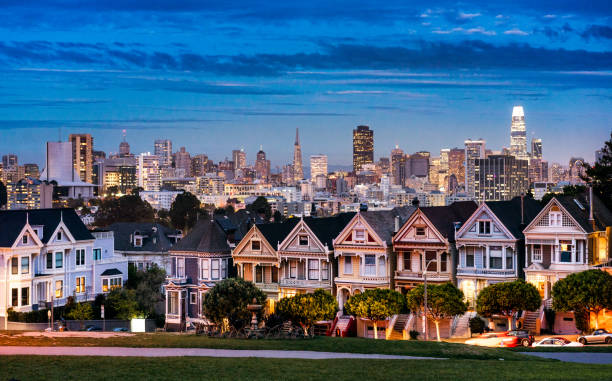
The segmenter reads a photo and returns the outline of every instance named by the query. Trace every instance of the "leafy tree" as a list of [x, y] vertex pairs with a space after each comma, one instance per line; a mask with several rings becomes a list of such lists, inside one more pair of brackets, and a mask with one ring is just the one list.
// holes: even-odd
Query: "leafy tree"
[[169, 213], [170, 219], [172, 224], [175, 228], [188, 230], [195, 225], [199, 217], [204, 215], [205, 213], [200, 207], [200, 202], [197, 197], [189, 192], [183, 192], [176, 197], [171, 206]]
[[89, 320], [93, 318], [93, 311], [91, 303], [85, 302], [83, 303], [79, 303], [75, 304], [71, 310], [66, 314], [67, 318], [74, 320], [80, 320], [81, 329], [85, 328], [84, 327], [84, 320]]
[[247, 205], [246, 209], [251, 212], [257, 214], [262, 215], [265, 221], [269, 221], [272, 215], [271, 207], [266, 198], [262, 196], [258, 196], [252, 204]]
[[113, 186], [108, 187], [106, 191], [106, 195], [111, 196], [112, 196], [116, 195], [120, 193], [120, 190], [118, 186], [115, 185]]
[[139, 316], [143, 316], [143, 312], [139, 309], [139, 305], [136, 299], [135, 290], [126, 289], [122, 288], [118, 288], [111, 291], [107, 296], [105, 305], [108, 310], [108, 318], [116, 318], [124, 320], [129, 320]]
[[476, 333], [483, 333], [485, 328], [485, 321], [476, 315], [475, 317], [469, 319], [469, 324], [470, 332], [471, 334]]
[[5, 185], [1, 180], [0, 183], [0, 208], [1, 208], [7, 204], [7, 190]]
[[284, 218], [280, 211], [276, 210], [273, 215], [273, 218], [274, 222], [283, 222]]
[[133, 195], [128, 195], [118, 198], [112, 198], [103, 200], [96, 214], [95, 224], [98, 226], [107, 226], [116, 222], [154, 222], [155, 212], [149, 203], [143, 200], [139, 196]]
[[[219, 325], [223, 325], [223, 320], [227, 318], [230, 325], [237, 329], [241, 329], [250, 322], [252, 314], [247, 309], [247, 305], [252, 303], [254, 298], [257, 304], [265, 305], [266, 299], [266, 295], [251, 282], [235, 278], [230, 278], [219, 282], [205, 294], [203, 305], [203, 311], [207, 319]], [[261, 319], [263, 313], [263, 309], [259, 314], [258, 318]]]
[[384, 320], [393, 315], [401, 313], [406, 307], [406, 301], [403, 295], [395, 290], [385, 289], [368, 289], [362, 293], [351, 296], [345, 304], [345, 309], [347, 313], [353, 315], [371, 320], [374, 324], [374, 329], [375, 339], [378, 339], [377, 328], [378, 322]]
[[333, 319], [338, 309], [337, 301], [330, 292], [318, 288], [314, 293], [300, 294], [290, 297], [282, 298], [277, 305], [277, 310], [280, 315], [289, 320], [300, 325], [303, 329], [306, 336], [314, 323], [318, 321]]
[[484, 288], [479, 294], [477, 300], [477, 313], [482, 316], [489, 317], [493, 315], [501, 315], [507, 318], [508, 322], [508, 328], [512, 329], [512, 318], [517, 312], [525, 310], [528, 311], [535, 311], [541, 306], [541, 298], [536, 288], [523, 280], [520, 279], [512, 282], [496, 283]]
[[138, 304], [138, 308], [148, 316], [154, 314], [155, 310], [155, 305], [163, 300], [161, 290], [161, 286], [165, 281], [166, 275], [165, 270], [154, 264], [154, 265], [145, 270], [136, 270], [133, 265], [128, 268], [128, 281], [126, 287], [127, 288], [134, 291], [134, 296], [135, 300]]
[[611, 140], [606, 141], [603, 148], [601, 149], [602, 155], [601, 159], [592, 166], [586, 162], [585, 165], [586, 180], [593, 186], [593, 191], [609, 209], [612, 209], [612, 132], [609, 139]]
[[[427, 318], [435, 323], [436, 327], [437, 340], [440, 341], [440, 334], [439, 325], [442, 320], [462, 314], [467, 311], [467, 305], [463, 302], [464, 297], [463, 292], [450, 283], [446, 283], [439, 285], [427, 285], [427, 310], [424, 311]], [[408, 305], [411, 310], [423, 313], [424, 305], [424, 285], [419, 285], [411, 290], [406, 296]]]
[[553, 299], [553, 309], [557, 311], [587, 311], [589, 318], [591, 313], [595, 315], [595, 328], [599, 329], [599, 322], [598, 315], [601, 310], [612, 308], [612, 275], [604, 271], [595, 269], [585, 271], [571, 274], [565, 278], [560, 280], [555, 283], [552, 289]]

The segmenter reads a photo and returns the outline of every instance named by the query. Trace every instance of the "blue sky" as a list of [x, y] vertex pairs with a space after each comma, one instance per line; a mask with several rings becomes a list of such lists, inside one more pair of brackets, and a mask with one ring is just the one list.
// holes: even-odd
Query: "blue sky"
[[244, 147], [251, 162], [261, 144], [276, 167], [291, 160], [295, 127], [300, 127], [303, 154], [328, 153], [330, 164], [351, 164], [351, 131], [357, 124], [369, 124], [375, 131], [375, 157], [386, 156], [396, 144], [408, 152], [428, 150], [435, 154], [442, 148], [461, 146], [466, 138], [484, 138], [492, 150], [508, 146], [511, 106], [519, 104], [525, 107], [528, 135], [543, 138], [545, 159], [566, 163], [571, 155], [593, 160], [593, 150], [600, 148], [612, 129], [612, 4], [608, 1], [504, 1], [472, 2], [430, 1], [419, 4], [412, 2], [314, 1], [280, 4], [268, 1], [68, 1], [0, 1], [0, 136], [0, 153], [18, 153], [21, 163], [33, 161], [43, 164], [45, 142], [73, 132], [91, 132], [95, 138], [95, 148], [115, 153], [124, 128], [134, 152], [151, 151], [154, 138], [172, 138], [176, 150], [183, 145], [192, 153], [205, 153], [217, 161], [231, 154], [232, 149]]

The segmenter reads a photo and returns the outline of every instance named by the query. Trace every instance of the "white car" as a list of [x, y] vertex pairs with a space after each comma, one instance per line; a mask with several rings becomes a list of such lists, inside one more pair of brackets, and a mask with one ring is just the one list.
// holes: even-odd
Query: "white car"
[[583, 347], [584, 345], [578, 342], [572, 342], [562, 337], [549, 337], [541, 340], [532, 344], [533, 347]]

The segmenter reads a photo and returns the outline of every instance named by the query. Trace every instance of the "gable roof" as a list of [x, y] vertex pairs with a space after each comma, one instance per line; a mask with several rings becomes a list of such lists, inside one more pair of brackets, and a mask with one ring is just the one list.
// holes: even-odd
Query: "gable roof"
[[[603, 231], [608, 226], [612, 226], [612, 214], [610, 211], [597, 196], [593, 196], [593, 216], [596, 230], [594, 230], [592, 225], [589, 221], [590, 206], [587, 192], [586, 192], [576, 196], [556, 196], [554, 197], [563, 207], [580, 225], [587, 233], [591, 233], [595, 231]], [[577, 200], [583, 208], [578, 207]]]
[[298, 223], [301, 220], [297, 218], [291, 218], [283, 222], [279, 223], [275, 223], [257, 224], [256, 226], [257, 228], [268, 242], [273, 248], [274, 250], [278, 250], [278, 244], [284, 240], [287, 236], [294, 228]]
[[421, 211], [442, 235], [450, 242], [454, 242], [455, 222], [459, 222], [462, 224], [469, 219], [469, 218], [479, 206], [473, 201], [461, 201], [459, 202], [455, 202], [450, 205], [445, 206], [429, 207], [420, 208]]
[[542, 207], [541, 203], [534, 199], [525, 197], [523, 201], [523, 223], [521, 220], [521, 197], [516, 197], [508, 201], [491, 201], [485, 203], [487, 206], [504, 225], [512, 234], [517, 239], [522, 239], [523, 235], [522, 230], [539, 214], [543, 207]]
[[85, 225], [73, 209], [67, 208], [58, 208], [56, 209], [11, 210], [9, 211], [0, 211], [0, 247], [11, 247], [21, 232], [27, 220], [31, 226], [43, 226], [43, 236], [41, 240], [46, 245], [62, 220], [65, 225], [76, 241], [85, 240], [93, 240], [94, 238]]
[[400, 228], [410, 217], [418, 209], [413, 206], [405, 206], [403, 207], [396, 207], [391, 210], [379, 211], [371, 211], [361, 212], [360, 214], [372, 228], [380, 238], [388, 244], [392, 243], [393, 234], [395, 233], [395, 218], [397, 215], [400, 219]]
[[332, 217], [310, 217], [304, 218], [304, 221], [324, 246], [326, 245], [329, 249], [333, 249], [333, 239], [337, 237], [340, 233], [357, 213], [353, 212], [342, 213]]
[[[104, 228], [114, 232], [114, 247], [116, 251], [139, 252], [167, 252], [173, 244], [168, 237], [169, 234], [173, 234], [175, 231], [157, 223], [141, 222], [117, 222]], [[133, 245], [133, 235], [136, 231], [140, 232], [144, 237], [141, 248]], [[156, 238], [154, 243], [152, 238]]]
[[[203, 219], [198, 221], [191, 231], [172, 247], [171, 251], [191, 251], [209, 253], [228, 253], [232, 251], [227, 241], [227, 237], [226, 233], [216, 219], [212, 221], [208, 219]], [[229, 227], [229, 225], [225, 222], [229, 220], [223, 219], [225, 226]]]

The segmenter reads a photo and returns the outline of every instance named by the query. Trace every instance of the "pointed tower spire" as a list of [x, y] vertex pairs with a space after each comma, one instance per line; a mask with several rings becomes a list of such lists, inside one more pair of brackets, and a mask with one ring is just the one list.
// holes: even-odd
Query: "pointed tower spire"
[[296, 137], [294, 145], [298, 145], [300, 144], [299, 141], [299, 128], [296, 128]]

